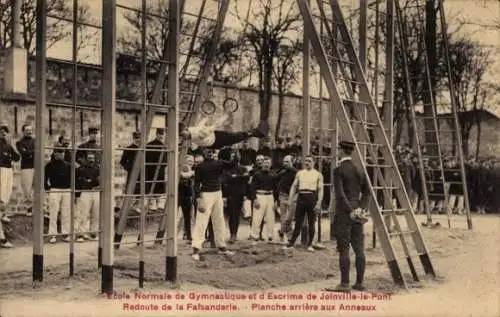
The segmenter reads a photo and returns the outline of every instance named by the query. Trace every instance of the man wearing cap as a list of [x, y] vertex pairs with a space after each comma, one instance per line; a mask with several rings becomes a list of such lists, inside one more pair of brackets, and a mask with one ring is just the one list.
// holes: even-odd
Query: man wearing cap
[[282, 243], [288, 243], [288, 236], [291, 230], [291, 224], [293, 220], [295, 213], [295, 202], [293, 197], [292, 199], [292, 203], [293, 204], [289, 205], [290, 200], [289, 193], [290, 195], [290, 190], [294, 182], [296, 175], [298, 171], [293, 166], [293, 161], [291, 155], [286, 155], [283, 160], [283, 167], [279, 170], [277, 175], [278, 179], [278, 184], [279, 200], [281, 215], [280, 219], [281, 221], [281, 227], [279, 231], [279, 236]]
[[248, 139], [252, 137], [262, 138], [267, 135], [269, 128], [268, 123], [262, 120], [258, 127], [249, 131], [231, 132], [216, 129], [228, 118], [227, 113], [213, 123], [209, 125], [208, 118], [202, 119], [196, 126], [190, 127], [186, 127], [181, 123], [179, 127], [180, 137], [184, 140], [190, 140], [192, 148], [202, 147], [214, 149], [219, 149], [225, 146], [230, 146]]
[[35, 144], [35, 140], [33, 137], [33, 129], [32, 125], [28, 124], [24, 124], [22, 127], [23, 137], [16, 143], [16, 147], [19, 152], [21, 156], [20, 172], [21, 178], [21, 187], [27, 208], [27, 214], [29, 217], [32, 213], [32, 201], [33, 187], [34, 165]]
[[221, 180], [224, 168], [229, 168], [233, 166], [235, 162], [228, 162], [214, 159], [214, 149], [206, 149], [206, 155], [205, 160], [198, 165], [195, 171], [194, 188], [196, 200], [197, 210], [192, 243], [193, 251], [192, 258], [196, 261], [200, 260], [200, 251], [205, 240], [205, 234], [209, 219], [212, 219], [215, 233], [215, 241], [220, 254], [229, 255], [235, 254], [228, 250], [225, 242], [226, 231], [223, 207], [224, 207]]
[[284, 138], [281, 137], [276, 140], [276, 147], [272, 152], [272, 161], [273, 165], [272, 168], [275, 169], [279, 169], [283, 167], [283, 159], [284, 159], [286, 155]]
[[56, 243], [57, 225], [57, 216], [60, 211], [61, 227], [61, 232], [64, 234], [63, 241], [68, 242], [70, 241], [69, 233], [70, 223], [69, 215], [71, 204], [71, 176], [72, 178], [71, 164], [64, 160], [64, 148], [60, 143], [55, 143], [53, 151], [53, 159], [46, 164], [45, 169], [45, 177], [44, 188], [47, 193], [49, 204], [49, 230], [48, 234], [52, 235], [49, 239], [49, 243]]
[[89, 138], [88, 136], [88, 141], [83, 143], [78, 146], [79, 150], [76, 153], [76, 162], [81, 165], [85, 163], [84, 161], [86, 157], [86, 153], [91, 152], [95, 153], [96, 162], [98, 166], [101, 161], [101, 154], [99, 150], [100, 146], [97, 141], [97, 137], [98, 135], [99, 129], [95, 127], [90, 127], [88, 130]]
[[149, 199], [149, 209], [154, 212], [159, 209], [164, 210], [166, 202], [165, 194], [166, 192], [166, 175], [167, 157], [166, 148], [164, 142], [165, 132], [165, 128], [157, 128], [155, 138], [151, 141], [147, 143], [145, 159], [146, 163], [145, 171], [146, 189], [146, 194], [152, 194], [156, 197]]
[[[132, 133], [133, 140], [131, 144], [124, 150], [120, 159], [120, 166], [127, 172], [127, 176], [126, 187], [130, 186], [129, 185], [131, 174], [136, 156], [141, 142], [141, 133], [137, 131]], [[136, 183], [134, 189], [133, 193], [137, 195], [140, 193], [140, 188], [138, 183]]]
[[293, 248], [296, 240], [301, 232], [303, 223], [307, 214], [309, 232], [308, 239], [307, 250], [311, 252], [314, 251], [312, 246], [315, 233], [315, 227], [316, 213], [321, 212], [321, 205], [323, 198], [323, 189], [324, 187], [322, 174], [314, 168], [314, 159], [310, 156], [306, 156], [304, 162], [304, 168], [297, 173], [294, 181], [290, 189], [289, 198], [289, 205], [293, 204], [293, 199], [298, 192], [295, 216], [295, 227], [289, 242], [284, 248], [285, 249]]
[[261, 148], [259, 150], [257, 153], [258, 155], [262, 155], [265, 157], [272, 157], [272, 148], [271, 139], [267, 137], [263, 139]]
[[253, 202], [253, 209], [254, 207], [251, 226], [251, 239], [255, 242], [261, 239], [261, 227], [265, 218], [266, 232], [268, 242], [272, 242], [274, 237], [275, 211], [275, 204], [278, 195], [277, 190], [277, 175], [271, 171], [271, 161], [270, 157], [265, 157], [263, 163], [262, 168], [253, 175], [250, 186], [250, 197]]
[[[356, 282], [352, 288], [361, 291], [365, 289], [363, 283], [365, 267], [364, 238], [363, 225], [367, 219], [361, 215], [361, 211], [366, 209], [370, 197], [368, 183], [364, 174], [358, 170], [353, 161], [351, 156], [355, 148], [355, 144], [351, 142], [343, 141], [339, 143], [340, 149], [340, 161], [334, 171], [334, 186], [336, 203], [334, 221], [334, 228], [338, 251], [341, 277], [341, 283], [332, 291], [346, 292], [350, 290], [349, 280], [350, 265], [349, 250], [352, 245], [356, 258]], [[333, 289], [325, 289], [329, 292]]]
[[13, 167], [12, 162], [16, 162], [20, 160], [21, 157], [16, 148], [12, 145], [12, 141], [9, 135], [8, 125], [0, 123], [0, 212], [2, 212], [2, 217], [1, 221], [6, 222], [10, 222], [10, 220], [5, 213], [13, 190]]
[[[237, 239], [237, 235], [240, 223], [241, 211], [243, 207], [243, 201], [248, 192], [249, 173], [247, 169], [240, 165], [235, 164], [233, 168], [227, 169], [224, 174], [223, 189], [223, 195], [227, 202], [225, 210], [229, 226], [230, 238], [228, 243], [233, 244]], [[230, 155], [229, 159], [237, 163], [239, 159], [238, 152], [233, 151]]]
[[240, 159], [240, 164], [245, 167], [249, 171], [250, 171], [255, 163], [257, 155], [257, 151], [250, 147], [249, 144], [248, 140], [244, 140], [241, 145], [241, 148], [239, 149]]
[[76, 232], [81, 234], [76, 241], [79, 242], [83, 242], [83, 240], [97, 240], [97, 235], [99, 228], [99, 208], [100, 192], [99, 193], [100, 180], [99, 169], [96, 163], [95, 153], [88, 152], [83, 164], [78, 167], [76, 171], [76, 189], [80, 191], [80, 197], [77, 205], [78, 215], [75, 219], [75, 226]]

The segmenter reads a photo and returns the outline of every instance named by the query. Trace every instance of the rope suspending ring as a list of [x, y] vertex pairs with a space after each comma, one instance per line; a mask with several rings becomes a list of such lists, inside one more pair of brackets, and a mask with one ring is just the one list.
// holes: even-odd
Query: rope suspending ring
[[239, 107], [238, 101], [234, 98], [226, 98], [223, 103], [223, 107], [224, 111], [229, 113], [233, 113], [237, 111]]
[[209, 100], [207, 100], [203, 102], [201, 106], [201, 111], [206, 115], [211, 115], [215, 113], [216, 111], [216, 107], [215, 103]]

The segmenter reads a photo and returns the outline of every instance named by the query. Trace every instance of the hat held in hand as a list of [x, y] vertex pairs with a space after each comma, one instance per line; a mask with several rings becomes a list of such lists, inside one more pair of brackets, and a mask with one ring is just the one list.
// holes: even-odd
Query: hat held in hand
[[367, 217], [369, 216], [367, 211], [363, 209], [359, 208], [356, 209], [350, 213], [350, 219], [354, 221], [363, 224], [367, 223], [369, 218]]

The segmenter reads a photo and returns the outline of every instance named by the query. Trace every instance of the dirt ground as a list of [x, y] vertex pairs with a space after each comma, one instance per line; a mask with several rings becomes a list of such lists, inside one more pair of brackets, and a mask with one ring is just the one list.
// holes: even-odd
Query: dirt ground
[[[361, 304], [374, 305], [376, 310], [359, 312], [338, 310], [341, 302], [336, 301], [337, 309], [328, 313], [312, 311], [306, 305], [295, 312], [309, 315], [417, 316], [500, 316], [499, 270], [500, 266], [500, 216], [485, 215], [473, 217], [474, 231], [467, 230], [464, 217], [455, 216], [452, 229], [448, 229], [444, 218], [436, 219], [445, 226], [435, 229], [422, 228], [423, 234], [438, 276], [436, 280], [423, 276], [423, 271], [416, 253], [412, 258], [421, 279], [420, 283], [413, 282], [405, 258], [400, 259], [400, 264], [409, 283], [409, 291], [395, 289], [380, 247], [373, 249], [371, 245], [371, 229], [368, 223], [366, 230], [367, 267], [366, 282], [369, 294], [388, 294], [384, 300], [371, 299]], [[164, 249], [147, 247], [144, 253], [145, 265], [145, 288], [139, 291], [137, 282], [138, 272], [139, 249], [133, 244], [122, 247], [115, 255], [115, 290], [121, 294], [139, 292], [159, 293], [196, 292], [201, 295], [210, 292], [255, 292], [260, 295], [275, 292], [297, 294], [312, 292], [320, 296], [322, 288], [336, 285], [339, 279], [338, 258], [333, 243], [326, 242], [327, 249], [310, 253], [298, 248], [291, 253], [282, 251], [281, 246], [264, 244], [252, 248], [245, 239], [248, 235], [248, 225], [241, 228], [241, 241], [231, 247], [237, 252], [232, 258], [226, 258], [208, 250], [204, 255], [203, 265], [196, 265], [191, 259], [189, 246], [183, 243], [179, 246], [178, 269], [179, 282], [175, 285], [167, 285], [164, 281]], [[75, 244], [76, 275], [68, 278], [68, 244], [46, 245], [45, 250], [45, 264], [44, 281], [42, 285], [33, 285], [31, 279], [31, 245], [23, 245], [10, 250], [0, 250], [0, 316], [148, 316], [165, 315], [220, 316], [222, 312], [193, 311], [161, 312], [123, 310], [124, 301], [107, 299], [97, 293], [100, 285], [97, 268], [96, 243]], [[228, 315], [290, 316], [294, 313], [252, 309], [250, 301], [235, 302], [240, 311]], [[310, 304], [325, 304], [328, 300], [304, 301]], [[281, 305], [295, 302], [287, 298], [278, 300]], [[267, 300], [257, 302], [263, 304], [274, 304], [277, 300]], [[399, 241], [393, 238], [396, 250], [400, 252]], [[354, 256], [350, 268], [354, 278]], [[329, 225], [324, 222], [323, 229]]]

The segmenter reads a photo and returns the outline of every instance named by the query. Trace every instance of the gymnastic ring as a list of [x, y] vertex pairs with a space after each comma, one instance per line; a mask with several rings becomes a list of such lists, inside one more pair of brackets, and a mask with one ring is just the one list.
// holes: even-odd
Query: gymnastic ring
[[239, 107], [238, 101], [234, 98], [226, 98], [223, 103], [223, 108], [225, 112], [233, 113], [237, 111]]
[[201, 111], [206, 115], [211, 115], [215, 113], [216, 111], [216, 107], [215, 103], [209, 100], [207, 100], [203, 102], [201, 106]]

